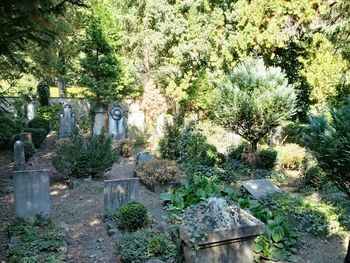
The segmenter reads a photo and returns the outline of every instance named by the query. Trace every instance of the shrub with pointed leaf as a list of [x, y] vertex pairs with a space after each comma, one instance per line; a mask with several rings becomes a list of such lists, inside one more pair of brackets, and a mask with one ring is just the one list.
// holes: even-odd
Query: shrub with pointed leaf
[[217, 103], [216, 116], [219, 123], [225, 127], [237, 133], [245, 139], [249, 141], [251, 145], [251, 158], [252, 177], [255, 177], [256, 159], [256, 151], [259, 140], [265, 137], [276, 127], [282, 122], [291, 117], [295, 109], [295, 104], [296, 96], [293, 86], [288, 84], [287, 78], [280, 68], [276, 67], [266, 67], [262, 59], [255, 59], [249, 58], [243, 63], [239, 64], [227, 78], [220, 88], [220, 95]]

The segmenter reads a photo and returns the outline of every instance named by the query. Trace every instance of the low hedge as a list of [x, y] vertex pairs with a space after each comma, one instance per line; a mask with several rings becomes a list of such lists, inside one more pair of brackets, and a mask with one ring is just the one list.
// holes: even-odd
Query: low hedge
[[34, 118], [28, 122], [28, 128], [41, 128], [45, 129], [47, 134], [50, 132], [50, 123], [49, 121], [44, 119], [40, 117], [36, 117]]
[[24, 129], [24, 132], [28, 132], [32, 134], [32, 141], [35, 147], [35, 148], [39, 148], [43, 142], [46, 137], [47, 133], [47, 131], [43, 128], [28, 128]]

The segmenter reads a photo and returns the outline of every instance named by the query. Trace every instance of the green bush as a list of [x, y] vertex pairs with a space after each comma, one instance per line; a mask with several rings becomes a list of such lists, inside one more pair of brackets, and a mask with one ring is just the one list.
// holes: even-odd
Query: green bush
[[121, 230], [133, 231], [137, 230], [145, 226], [149, 223], [149, 217], [147, 209], [143, 204], [135, 201], [129, 203], [124, 205], [118, 209], [116, 211], [112, 216], [115, 219], [117, 223], [118, 228], [123, 229]]
[[207, 143], [206, 138], [199, 130], [197, 130], [194, 122], [190, 122], [185, 128], [182, 133], [179, 140], [177, 147], [178, 147], [179, 156], [178, 161], [181, 163], [185, 162], [194, 163], [211, 166], [213, 166], [217, 163], [223, 163], [222, 156], [218, 152], [215, 146]]
[[47, 134], [50, 132], [50, 122], [40, 117], [36, 117], [34, 118], [28, 122], [28, 127], [31, 128], [41, 128], [45, 129]]
[[7, 148], [12, 148], [13, 146], [12, 141], [13, 143], [12, 139], [15, 135], [20, 133], [21, 131], [22, 126], [20, 121], [11, 119], [6, 116], [2, 114], [0, 114], [0, 149]]
[[146, 144], [147, 142], [147, 137], [148, 137], [146, 133], [140, 130], [135, 126], [131, 126], [128, 130], [128, 134], [130, 139], [134, 141], [134, 145], [137, 146], [142, 146]]
[[59, 257], [62, 253], [60, 249], [64, 244], [64, 235], [56, 225], [50, 220], [38, 216], [34, 221], [26, 221], [22, 219], [18, 219], [10, 226], [9, 231], [13, 236], [17, 236], [22, 242], [12, 247], [9, 250], [9, 254], [8, 263], [26, 263], [49, 262], [60, 262]]
[[245, 161], [246, 158], [244, 157], [247, 155], [248, 151], [248, 144], [247, 142], [243, 142], [237, 145], [234, 145], [230, 147], [229, 146], [228, 153], [228, 158], [232, 160]]
[[39, 148], [45, 139], [47, 134], [47, 131], [43, 128], [26, 128], [22, 131], [26, 132], [31, 133], [32, 137], [32, 141], [35, 147], [35, 148]]
[[128, 232], [124, 234], [122, 239], [117, 245], [117, 252], [121, 258], [124, 263], [137, 263], [135, 262], [143, 263], [147, 261], [148, 257], [148, 248], [149, 242], [151, 238], [152, 233], [148, 230], [141, 230], [134, 232]]
[[82, 178], [91, 176], [93, 178], [102, 177], [104, 172], [112, 166], [118, 158], [117, 150], [113, 150], [111, 142], [111, 138], [107, 137], [103, 134], [98, 136], [89, 137], [86, 139], [75, 132], [71, 137], [71, 141], [65, 142], [58, 146], [56, 154], [53, 158], [53, 163], [58, 170], [66, 177], [75, 177]]
[[62, 106], [60, 105], [54, 105], [50, 106], [40, 106], [37, 111], [38, 113], [38, 117], [45, 120], [49, 122], [51, 131], [52, 130], [57, 131], [59, 127], [59, 117], [62, 110]]
[[159, 151], [161, 158], [166, 159], [173, 160], [177, 160], [180, 156], [178, 148], [179, 141], [184, 122], [184, 118], [182, 114], [179, 114], [175, 119], [173, 124], [166, 122], [165, 127], [164, 134], [163, 138], [159, 141]]
[[165, 260], [172, 257], [175, 257], [176, 253], [176, 247], [174, 243], [173, 243], [168, 239], [161, 235], [154, 235], [150, 240], [148, 246], [148, 254], [150, 258], [159, 258], [157, 259]]
[[285, 142], [288, 143], [294, 143], [303, 146], [305, 145], [304, 138], [308, 131], [308, 126], [309, 125], [298, 122], [290, 122], [292, 123], [288, 123], [284, 128], [283, 126], [283, 133], [285, 138]]
[[273, 150], [259, 150], [257, 154], [257, 168], [262, 169], [273, 169], [275, 165], [277, 157], [277, 151]]
[[278, 153], [277, 158], [277, 163], [280, 168], [290, 169], [292, 170], [296, 170], [301, 168], [302, 162], [306, 155], [306, 151], [305, 148], [298, 146], [300, 145], [294, 144], [284, 144], [286, 145], [281, 145], [276, 147], [275, 149], [276, 149]]
[[315, 157], [314, 157], [310, 154], [308, 154], [304, 159], [302, 163], [302, 173], [303, 177], [302, 182], [302, 187], [310, 187], [313, 189], [321, 189], [323, 185], [327, 182], [325, 173], [319, 165]]
[[35, 152], [35, 148], [33, 143], [29, 141], [25, 141], [24, 143], [25, 157], [25, 161], [27, 161], [32, 157]]

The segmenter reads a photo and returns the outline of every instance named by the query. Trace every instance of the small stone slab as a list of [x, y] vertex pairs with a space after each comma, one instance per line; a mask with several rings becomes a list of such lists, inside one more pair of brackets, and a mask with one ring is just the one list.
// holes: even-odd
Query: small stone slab
[[281, 192], [281, 188], [280, 190], [276, 185], [274, 185], [270, 179], [259, 179], [255, 180], [242, 181], [243, 186], [254, 198], [258, 199], [276, 193]]
[[37, 215], [48, 216], [50, 215], [50, 172], [49, 170], [28, 170], [24, 171], [14, 171], [13, 174], [14, 194], [15, 204], [15, 212], [16, 216], [23, 218], [32, 218]]
[[148, 152], [141, 152], [137, 154], [136, 163], [136, 165], [140, 165], [144, 163], [152, 162], [154, 159], [153, 155]]
[[126, 178], [128, 179], [104, 180], [104, 206], [105, 212], [112, 211], [129, 202], [134, 200], [138, 200], [139, 196], [139, 178]]

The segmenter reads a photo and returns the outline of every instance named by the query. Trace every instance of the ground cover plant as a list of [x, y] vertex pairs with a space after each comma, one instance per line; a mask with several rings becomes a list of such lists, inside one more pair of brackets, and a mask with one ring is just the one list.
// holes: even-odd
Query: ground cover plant
[[26, 221], [18, 218], [10, 227], [10, 233], [20, 239], [20, 242], [11, 248], [8, 262], [13, 263], [26, 263], [49, 262], [64, 262], [60, 260], [61, 253], [60, 249], [64, 244], [64, 235], [61, 231], [51, 220], [39, 217], [32, 221]]

